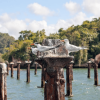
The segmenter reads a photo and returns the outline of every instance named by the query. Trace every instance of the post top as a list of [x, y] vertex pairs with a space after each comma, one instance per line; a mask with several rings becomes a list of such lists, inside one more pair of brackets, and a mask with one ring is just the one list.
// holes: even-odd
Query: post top
[[60, 55], [54, 54], [52, 55], [40, 56], [37, 58], [71, 58], [69, 57], [74, 58], [74, 56], [64, 55]]
[[25, 61], [25, 63], [31, 63], [33, 61]]
[[9, 62], [7, 61], [4, 62], [7, 64], [9, 64]]
[[14, 62], [10, 62], [10, 64], [14, 64]]
[[18, 64], [22, 63], [20, 62], [22, 61], [17, 61]]
[[1, 73], [7, 73], [6, 66], [6, 64], [4, 63], [0, 63], [0, 69], [2, 69]]
[[88, 61], [88, 63], [92, 63], [92, 61]]
[[73, 64], [75, 62], [73, 60], [69, 63]]
[[34, 64], [39, 64], [36, 62], [34, 62]]

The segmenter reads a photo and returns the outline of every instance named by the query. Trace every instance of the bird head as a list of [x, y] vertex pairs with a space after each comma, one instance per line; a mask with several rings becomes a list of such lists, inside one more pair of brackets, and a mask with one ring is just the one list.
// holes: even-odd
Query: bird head
[[31, 45], [35, 45], [35, 46], [39, 43], [36, 42], [31, 44]]
[[33, 45], [34, 45], [34, 43], [30, 44]]
[[66, 42], [63, 40], [61, 40], [61, 42]]
[[36, 46], [41, 45], [37, 42], [33, 43], [30, 45], [35, 45]]
[[67, 39], [65, 39], [60, 41], [64, 42], [69, 43], [69, 40]]

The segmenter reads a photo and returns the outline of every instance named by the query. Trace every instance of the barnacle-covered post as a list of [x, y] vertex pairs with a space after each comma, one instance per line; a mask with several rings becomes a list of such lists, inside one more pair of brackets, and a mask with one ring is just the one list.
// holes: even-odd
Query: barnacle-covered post
[[25, 81], [29, 83], [30, 81], [30, 67], [31, 61], [25, 61], [25, 62], [27, 65], [27, 81]]
[[13, 77], [13, 67], [14, 63], [12, 62], [10, 62], [11, 68], [11, 77]]
[[18, 61], [17, 64], [17, 78], [19, 81], [20, 77], [20, 67], [21, 61]]
[[6, 81], [7, 73], [6, 64], [4, 63], [0, 63], [0, 100], [7, 100], [7, 90]]

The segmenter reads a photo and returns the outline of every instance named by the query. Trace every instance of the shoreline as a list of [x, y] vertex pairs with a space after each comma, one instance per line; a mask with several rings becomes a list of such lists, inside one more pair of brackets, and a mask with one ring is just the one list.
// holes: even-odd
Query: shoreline
[[[75, 68], [89, 68], [86, 66], [87, 67], [84, 66], [73, 66], [73, 70]], [[24, 67], [22, 68], [21, 66], [20, 70], [26, 69], [28, 68]], [[35, 67], [30, 67], [30, 69], [35, 69]], [[13, 70], [17, 70], [17, 68], [13, 68]], [[37, 69], [41, 69], [39, 66]], [[62, 67], [65, 69], [66, 69], [66, 67]], [[11, 68], [8, 69], [11, 70]], [[91, 68], [93, 68], [92, 66]], [[99, 66], [98, 68], [100, 68]]]

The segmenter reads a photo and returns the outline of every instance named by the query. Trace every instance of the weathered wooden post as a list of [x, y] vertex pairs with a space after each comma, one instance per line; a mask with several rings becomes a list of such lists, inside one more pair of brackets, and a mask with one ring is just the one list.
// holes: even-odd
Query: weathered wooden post
[[51, 57], [45, 58], [45, 57], [43, 58], [47, 64], [46, 69], [45, 82], [46, 80], [45, 84], [44, 93], [45, 98], [44, 96], [44, 100], [65, 100], [65, 93], [64, 89], [65, 85], [65, 81], [64, 77], [63, 68], [66, 64], [67, 66], [67, 63], [71, 61], [73, 59], [70, 57], [64, 57], [66, 58], [62, 57], [61, 58], [59, 57], [53, 57], [49, 58]]
[[71, 69], [72, 79], [73, 81], [73, 69], [74, 61], [69, 62], [72, 64]]
[[38, 88], [44, 88], [45, 86], [45, 73], [46, 67], [45, 63], [43, 59], [36, 59], [36, 62], [40, 64], [42, 69], [41, 72], [41, 86], [38, 86]]
[[94, 85], [98, 85], [98, 64], [96, 63], [94, 63]]
[[11, 77], [13, 77], [13, 67], [14, 63], [12, 62], [10, 62], [11, 68]]
[[73, 96], [72, 93], [72, 69], [73, 63], [71, 61], [66, 67], [66, 90], [67, 94], [64, 96]]
[[34, 73], [36, 76], [37, 72], [37, 63], [35, 61], [35, 71]]
[[7, 62], [7, 75], [9, 75], [9, 62]]
[[25, 61], [25, 62], [27, 65], [27, 81], [26, 82], [30, 83], [30, 67], [31, 61]]
[[7, 100], [7, 90], [6, 81], [7, 73], [6, 64], [4, 63], [0, 63], [0, 100]]
[[87, 77], [90, 78], [90, 73], [91, 63], [93, 62], [89, 61], [88, 62], [88, 73]]
[[18, 61], [17, 64], [17, 78], [19, 81], [20, 77], [20, 67], [21, 61]]
[[45, 76], [45, 72], [46, 68], [45, 69], [45, 64], [42, 64], [41, 77], [41, 88], [44, 88], [45, 86], [45, 78], [44, 80]]

